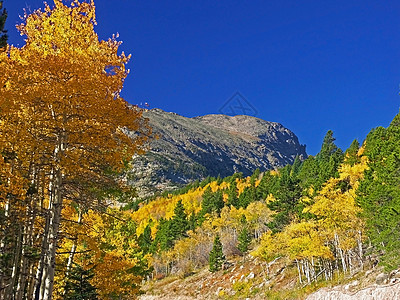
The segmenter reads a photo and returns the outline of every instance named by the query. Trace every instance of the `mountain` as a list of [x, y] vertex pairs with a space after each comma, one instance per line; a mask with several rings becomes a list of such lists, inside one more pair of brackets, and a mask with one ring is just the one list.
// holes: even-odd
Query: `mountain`
[[141, 196], [150, 195], [156, 192], [176, 187], [197, 180], [201, 180], [208, 176], [218, 176], [225, 177], [241, 171], [245, 176], [250, 175], [257, 167], [262, 171], [277, 168], [292, 163], [297, 155], [301, 159], [307, 158], [305, 146], [300, 144], [295, 134], [280, 124], [245, 115], [231, 116], [219, 114], [188, 118], [158, 109], [144, 110], [144, 116], [149, 119], [149, 123], [156, 138], [151, 141], [149, 151], [144, 155], [134, 157], [131, 175], [131, 184], [137, 188]]

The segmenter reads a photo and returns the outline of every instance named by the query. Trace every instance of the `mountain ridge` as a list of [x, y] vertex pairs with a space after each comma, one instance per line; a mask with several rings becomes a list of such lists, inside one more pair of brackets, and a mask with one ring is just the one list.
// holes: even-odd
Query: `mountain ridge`
[[300, 144], [296, 135], [280, 123], [266, 121], [255, 117], [243, 115], [233, 116], [214, 114], [189, 118], [156, 108], [157, 109], [144, 110], [143, 116], [147, 118], [156, 138], [149, 143], [149, 151], [144, 155], [134, 157], [133, 163], [131, 184], [136, 187], [141, 195], [150, 195], [168, 189], [172, 189], [196, 180], [201, 180], [209, 176], [218, 177], [225, 177], [241, 171], [245, 176], [251, 175], [254, 170], [258, 168], [262, 171], [278, 168], [293, 163], [297, 156], [301, 159], [307, 158], [305, 146]]

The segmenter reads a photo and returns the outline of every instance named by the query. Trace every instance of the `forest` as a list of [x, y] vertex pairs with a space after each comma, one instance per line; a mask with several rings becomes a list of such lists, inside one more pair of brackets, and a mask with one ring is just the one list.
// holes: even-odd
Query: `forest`
[[225, 178], [208, 178], [160, 196], [138, 200], [134, 197], [135, 191], [126, 184], [131, 156], [145, 152], [148, 140], [152, 138], [151, 129], [138, 108], [129, 104], [119, 96], [128, 72], [125, 66], [131, 57], [118, 53], [119, 42], [115, 36], [106, 41], [100, 40], [94, 30], [96, 22], [94, 2], [73, 1], [70, 7], [57, 0], [53, 8], [48, 5], [26, 16], [18, 30], [27, 37], [25, 45], [20, 48], [8, 45], [4, 25], [7, 15], [4, 9], [0, 19], [1, 40], [0, 71], [0, 299], [131, 299], [139, 294], [142, 283], [146, 280], [162, 278], [172, 273], [185, 277], [206, 266], [211, 273], [219, 272], [231, 257], [255, 256], [267, 264], [279, 257], [296, 270], [299, 284], [307, 284], [320, 280], [329, 281], [341, 274], [353, 274], [367, 266], [379, 264], [389, 271], [398, 268], [400, 259], [400, 114], [396, 115], [388, 128], [379, 127], [372, 130], [361, 144], [356, 139], [345, 152], [336, 146], [333, 131], [327, 131], [318, 154], [279, 169], [262, 172], [256, 170], [249, 178], [237, 173]]

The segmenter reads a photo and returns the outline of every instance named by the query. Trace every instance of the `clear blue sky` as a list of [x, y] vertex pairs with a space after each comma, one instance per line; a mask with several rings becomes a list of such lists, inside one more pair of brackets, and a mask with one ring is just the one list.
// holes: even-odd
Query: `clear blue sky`
[[[371, 128], [382, 125], [387, 126], [400, 108], [399, 86], [400, 82], [400, 2], [395, 0], [331, 1], [310, 0], [300, 1], [240, 1], [228, 0], [213, 1], [95, 0], [98, 25], [96, 29], [101, 39], [105, 39], [118, 32], [123, 43], [121, 49], [133, 55], [129, 66], [131, 73], [126, 81], [123, 97], [133, 104], [148, 102], [151, 107], [157, 107], [189, 117], [219, 112], [229, 98], [239, 91], [257, 111], [256, 116], [266, 120], [279, 122], [293, 131], [306, 146], [308, 154], [317, 154], [326, 130], [333, 129], [339, 147], [346, 149], [355, 137], [362, 141]], [[7, 24], [10, 36], [9, 43], [24, 44], [13, 26], [19, 22], [18, 16], [23, 14], [23, 8], [35, 9], [43, 6], [41, 0], [4, 0], [4, 5], [9, 13]]]

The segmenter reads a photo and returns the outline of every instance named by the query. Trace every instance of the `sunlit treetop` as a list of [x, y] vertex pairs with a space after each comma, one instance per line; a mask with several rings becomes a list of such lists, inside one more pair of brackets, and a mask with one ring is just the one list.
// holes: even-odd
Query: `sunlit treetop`
[[69, 7], [59, 0], [54, 0], [54, 6], [45, 3], [44, 10], [39, 9], [28, 15], [25, 12], [24, 22], [16, 27], [22, 36], [26, 36], [24, 49], [29, 51], [29, 53], [33, 53], [45, 56], [54, 55], [67, 58], [73, 61], [79, 59], [93, 59], [109, 66], [104, 72], [114, 75], [118, 75], [126, 76], [125, 65], [128, 61], [130, 56], [120, 55], [117, 54], [118, 48], [121, 43], [117, 41], [115, 36], [106, 41], [99, 41], [98, 36], [94, 30], [96, 24], [95, 5], [93, 0], [86, 2], [82, 2], [74, 0]]

